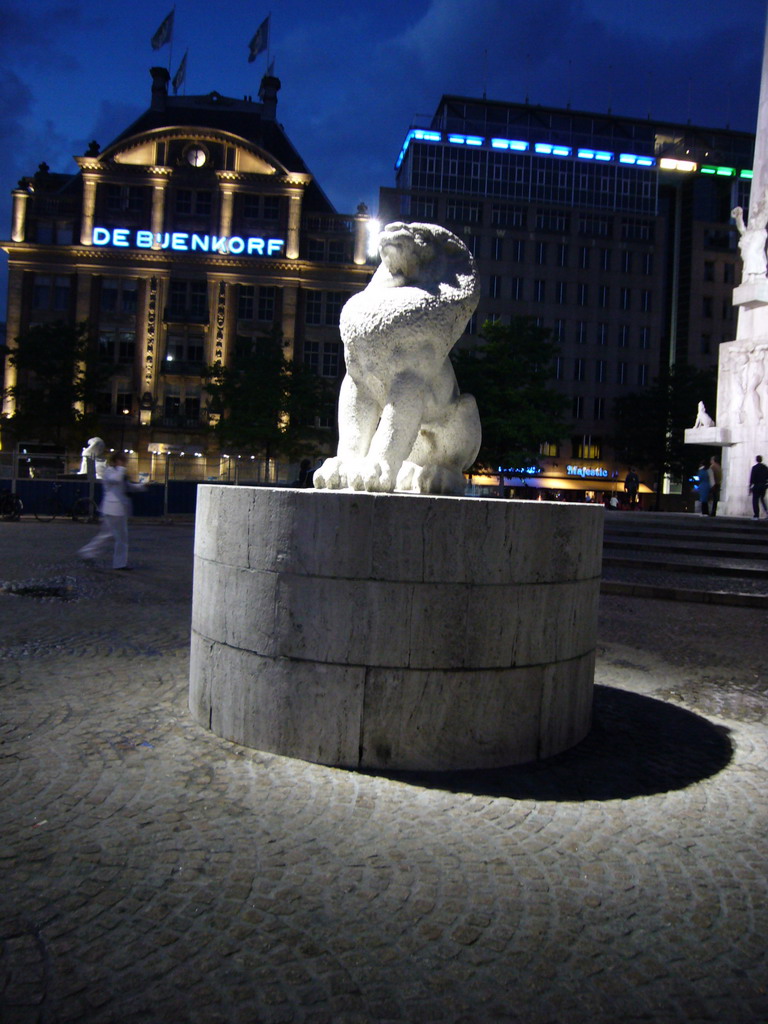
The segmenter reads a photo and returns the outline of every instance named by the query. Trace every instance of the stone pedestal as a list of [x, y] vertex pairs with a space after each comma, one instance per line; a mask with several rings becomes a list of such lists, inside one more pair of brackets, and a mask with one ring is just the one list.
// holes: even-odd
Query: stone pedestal
[[500, 766], [551, 756], [583, 739], [590, 727], [603, 525], [603, 508], [573, 504], [204, 485], [198, 489], [189, 707], [198, 722], [224, 737], [252, 747], [315, 762], [346, 767], [438, 770]]

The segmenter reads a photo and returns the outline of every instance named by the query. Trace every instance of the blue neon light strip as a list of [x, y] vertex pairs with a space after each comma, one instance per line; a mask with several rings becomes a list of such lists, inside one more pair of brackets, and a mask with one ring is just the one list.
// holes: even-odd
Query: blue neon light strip
[[[489, 142], [492, 149], [498, 150], [524, 152], [530, 151], [531, 142], [493, 137], [489, 139], [478, 136], [451, 133], [444, 138], [449, 144], [479, 147]], [[412, 129], [407, 134], [395, 167], [399, 168], [412, 140], [431, 142], [444, 142], [443, 134], [438, 130]], [[550, 143], [540, 142], [533, 144], [533, 150], [538, 155], [547, 155], [561, 157], [573, 156], [573, 149], [567, 146]], [[621, 152], [618, 156], [618, 163], [624, 165], [647, 168], [657, 167], [657, 161], [654, 157]], [[588, 148], [579, 148], [576, 152], [577, 159], [611, 163], [617, 160], [617, 156], [613, 152]], [[699, 168], [701, 173], [723, 176], [738, 176], [743, 179], [752, 180], [752, 171], [706, 165]]]

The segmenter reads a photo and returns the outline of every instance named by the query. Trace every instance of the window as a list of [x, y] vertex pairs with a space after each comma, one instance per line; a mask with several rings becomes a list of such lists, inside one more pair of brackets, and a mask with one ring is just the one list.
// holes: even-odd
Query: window
[[491, 214], [491, 223], [496, 226], [503, 227], [523, 227], [525, 223], [525, 210], [520, 207], [509, 206], [501, 204], [493, 204]]
[[238, 285], [238, 319], [245, 320], [252, 320], [254, 316], [255, 287], [250, 285]]
[[118, 415], [129, 415], [132, 411], [133, 401], [133, 397], [130, 392], [118, 391], [116, 395], [116, 409]]
[[274, 221], [279, 220], [280, 214], [280, 197], [276, 196], [263, 196], [263, 219]]
[[126, 212], [139, 213], [143, 212], [144, 190], [141, 186], [125, 186], [110, 184], [107, 188], [107, 210], [109, 214], [121, 214]]
[[643, 274], [647, 276], [651, 275], [653, 271], [653, 255], [649, 252], [644, 252], [642, 258]]
[[545, 302], [546, 281], [542, 279], [538, 279], [534, 281], [534, 301], [539, 302]]
[[577, 420], [583, 418], [583, 413], [584, 403], [583, 396], [578, 395], [574, 395], [572, 399], [572, 418]]
[[648, 367], [644, 364], [640, 364], [638, 367], [638, 371], [637, 382], [639, 386], [646, 386], [648, 383]]
[[340, 348], [340, 342], [325, 342], [323, 346], [322, 376], [334, 378], [338, 376], [340, 359], [339, 360]]
[[472, 202], [456, 200], [448, 200], [446, 210], [447, 218], [453, 221], [457, 221], [461, 223], [480, 223], [482, 218], [482, 205], [477, 202]]
[[545, 265], [547, 258], [547, 244], [544, 242], [536, 242], [536, 263], [539, 265]]
[[102, 278], [99, 303], [101, 312], [130, 315], [135, 314], [137, 309], [138, 282], [134, 279]]
[[625, 311], [628, 311], [631, 307], [631, 289], [627, 288], [621, 288], [620, 293], [620, 308]]
[[64, 311], [69, 310], [71, 290], [71, 278], [67, 276], [55, 276], [34, 274], [32, 301], [32, 308], [36, 310], [47, 310]]
[[480, 254], [480, 238], [477, 234], [472, 234], [464, 237], [464, 241], [472, 256], [477, 258]]
[[492, 244], [491, 248], [492, 252], [492, 260], [499, 261], [503, 259], [503, 238], [499, 237], [494, 237], [492, 240]]
[[583, 321], [577, 322], [576, 339], [578, 344], [586, 344], [588, 328], [587, 322]]
[[596, 326], [597, 329], [596, 334], [596, 341], [599, 346], [606, 346], [608, 343], [608, 325], [605, 323], [598, 323]]
[[704, 318], [711, 319], [713, 315], [713, 301], [711, 297], [705, 296], [702, 300], [702, 314]]
[[207, 285], [205, 281], [188, 281], [176, 279], [170, 281], [167, 313], [170, 317], [193, 320], [199, 322], [208, 322]]
[[594, 398], [594, 404], [593, 417], [596, 421], [605, 419], [605, 399], [602, 395]]
[[568, 254], [569, 248], [567, 243], [560, 243], [558, 246], [557, 259], [557, 263], [560, 268], [565, 268], [568, 264]]
[[465, 329], [465, 333], [472, 335], [477, 335], [477, 313], [473, 313], [469, 320]]
[[626, 250], [622, 252], [622, 273], [628, 274], [632, 272], [632, 252]]
[[628, 382], [628, 363], [624, 361], [619, 361], [617, 364], [617, 383], [625, 386]]
[[561, 344], [563, 343], [565, 336], [565, 322], [561, 319], [556, 319], [554, 323], [554, 336], [556, 341]]
[[726, 284], [734, 284], [735, 281], [734, 264], [730, 263], [723, 263], [723, 282]]
[[598, 383], [605, 383], [607, 380], [607, 361], [602, 359], [597, 359], [595, 365], [595, 381]]
[[585, 379], [586, 367], [586, 360], [582, 358], [576, 358], [574, 361], [574, 370], [573, 379], [576, 381], [582, 381]]
[[314, 373], [319, 375], [321, 346], [319, 342], [309, 341], [304, 341], [304, 356], [303, 360], [305, 367]]
[[524, 262], [525, 258], [525, 241], [521, 239], [515, 239], [512, 243], [513, 261], [518, 262]]
[[600, 248], [600, 264], [602, 272], [606, 272], [610, 271], [611, 265], [611, 250], [607, 248]]
[[199, 373], [204, 360], [204, 344], [202, 335], [192, 332], [186, 332], [183, 327], [169, 332], [166, 347], [165, 359], [163, 365], [163, 372], [169, 374], [178, 374]]
[[258, 306], [257, 308], [258, 320], [264, 322], [270, 322], [274, 321], [275, 311], [276, 289], [274, 286], [260, 286], [258, 293]]
[[630, 339], [630, 329], [628, 324], [622, 324], [619, 328], [619, 347], [624, 348], [629, 347]]
[[328, 243], [328, 261], [332, 263], [343, 263], [347, 262], [346, 242], [342, 239], [331, 239]]
[[560, 304], [567, 304], [567, 282], [563, 281], [558, 281], [556, 284], [556, 301]]
[[644, 350], [650, 349], [650, 328], [646, 326], [640, 329], [639, 347]]
[[702, 334], [700, 341], [700, 350], [701, 354], [710, 354], [711, 350], [711, 334]]
[[704, 282], [714, 282], [715, 278], [715, 263], [711, 260], [706, 260], [704, 263]]
[[539, 449], [539, 454], [545, 457], [555, 458], [559, 457], [559, 446], [557, 443], [545, 442], [541, 442]]
[[563, 373], [564, 361], [561, 356], [556, 356], [554, 360], [554, 376], [556, 380], [563, 380]]
[[579, 283], [577, 290], [577, 301], [579, 306], [583, 307], [588, 305], [588, 285], [584, 283]]
[[590, 248], [586, 246], [581, 246], [579, 249], [579, 269], [588, 269], [589, 267]]
[[641, 293], [641, 311], [647, 313], [651, 312], [652, 294], [650, 290], [644, 289]]
[[341, 310], [348, 296], [343, 292], [324, 292], [308, 290], [305, 294], [305, 323], [309, 325], [317, 325], [334, 326], [338, 325]]
[[588, 435], [572, 438], [572, 452], [574, 458], [589, 460], [598, 460], [601, 456], [601, 451], [602, 443], [601, 438]]
[[522, 301], [524, 296], [524, 279], [520, 277], [513, 277], [511, 280], [511, 296], [514, 301]]
[[303, 361], [306, 368], [317, 375], [332, 378], [338, 377], [340, 365], [340, 353], [341, 347], [339, 342], [329, 342], [305, 341]]
[[176, 214], [182, 216], [209, 216], [212, 208], [212, 193], [207, 190], [198, 191], [186, 189], [178, 189], [176, 193], [175, 208]]
[[490, 275], [489, 286], [489, 296], [492, 298], [499, 298], [501, 294], [501, 276], [493, 274], [495, 275]]
[[598, 305], [602, 308], [607, 308], [609, 304], [609, 287], [605, 285], [600, 285], [598, 289]]

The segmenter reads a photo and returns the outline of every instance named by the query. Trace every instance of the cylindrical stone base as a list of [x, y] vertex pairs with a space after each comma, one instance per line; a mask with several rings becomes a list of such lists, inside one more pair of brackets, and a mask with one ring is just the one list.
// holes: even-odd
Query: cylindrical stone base
[[324, 764], [358, 768], [442, 770], [502, 766], [554, 755], [583, 739], [590, 727], [604, 510], [593, 506], [553, 503], [204, 485], [198, 489], [189, 707], [198, 721], [221, 736], [255, 748]]

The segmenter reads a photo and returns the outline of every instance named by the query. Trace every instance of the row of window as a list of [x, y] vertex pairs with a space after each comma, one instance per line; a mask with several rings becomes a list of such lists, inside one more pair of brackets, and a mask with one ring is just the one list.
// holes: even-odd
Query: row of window
[[720, 274], [717, 273], [718, 265], [715, 261], [711, 260], [704, 261], [703, 272], [703, 278], [705, 282], [716, 282], [718, 276], [724, 285], [733, 285], [735, 282], [735, 264], [731, 262], [724, 262], [719, 265]]
[[[487, 293], [489, 298], [496, 299], [510, 298], [515, 301], [553, 302], [564, 305], [570, 303], [583, 307], [588, 306], [592, 297], [592, 304], [603, 309], [614, 308], [611, 299], [611, 288], [607, 285], [599, 285], [590, 294], [590, 286], [584, 282], [549, 281], [545, 279], [538, 279], [528, 282], [522, 277], [504, 278], [500, 275], [489, 275]], [[652, 312], [652, 292], [648, 289], [635, 290], [635, 296], [633, 300], [633, 289], [624, 287], [617, 289], [617, 301], [615, 308], [625, 311], [636, 310], [645, 313]], [[531, 295], [527, 295], [527, 283], [531, 285]], [[505, 289], [505, 282], [509, 283], [509, 290]]]
[[552, 265], [562, 268], [574, 267], [585, 271], [592, 267], [604, 272], [619, 271], [624, 274], [640, 273], [649, 277], [653, 272], [653, 253], [602, 247], [597, 249], [590, 246], [573, 247], [566, 243], [555, 243], [497, 236], [487, 239], [477, 235], [468, 235], [463, 239], [475, 258], [480, 258], [488, 254], [493, 261], [507, 260], [522, 263], [528, 258], [540, 266]]
[[[528, 224], [529, 213], [534, 216], [532, 208], [495, 203], [490, 205], [490, 226], [501, 228], [515, 228], [544, 231], [560, 234], [571, 234], [573, 220], [571, 214], [565, 211], [536, 208], [534, 224]], [[449, 198], [446, 203], [446, 218], [450, 221], [468, 225], [486, 223], [489, 203]], [[577, 234], [599, 238], [614, 237], [614, 217], [584, 212], [576, 215]], [[655, 235], [655, 222], [650, 219], [622, 216], [619, 221], [619, 237], [621, 241], [653, 242]], [[433, 219], [437, 217], [437, 200], [403, 196], [404, 212], [416, 219], [420, 217]]]
[[[735, 309], [731, 297], [725, 297], [720, 300], [720, 319], [730, 321], [734, 319], [735, 315]], [[702, 316], [706, 319], [711, 319], [714, 317], [715, 299], [709, 296], [702, 297]]]
[[[618, 361], [615, 365], [615, 383], [624, 386], [635, 384], [643, 388], [649, 384], [648, 364], [635, 365], [636, 375], [634, 380], [632, 372], [633, 365], [625, 361]], [[599, 359], [592, 361], [594, 381], [598, 383], [610, 383], [610, 363], [606, 360]], [[577, 358], [572, 361], [572, 380], [580, 382], [586, 381], [589, 375], [590, 361], [581, 358]], [[566, 375], [566, 359], [559, 356], [555, 358], [554, 376], [558, 380], [564, 380]]]
[[[117, 216], [126, 214], [145, 215], [151, 206], [152, 187], [106, 184], [106, 213]], [[280, 221], [283, 202], [281, 196], [271, 195], [245, 194], [238, 193], [235, 197], [235, 211], [247, 220], [260, 221]], [[171, 193], [170, 206], [177, 216], [208, 217], [213, 211], [214, 192], [209, 189], [176, 188]]]

